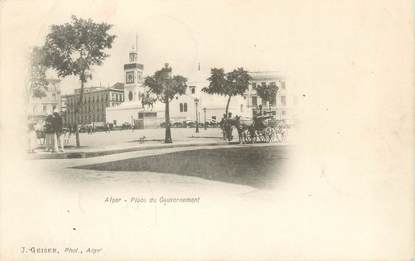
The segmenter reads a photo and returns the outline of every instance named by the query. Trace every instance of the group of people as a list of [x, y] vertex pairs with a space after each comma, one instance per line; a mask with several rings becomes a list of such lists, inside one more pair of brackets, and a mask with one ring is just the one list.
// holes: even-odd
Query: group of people
[[40, 127], [42, 131], [40, 131], [38, 126], [34, 123], [29, 123], [29, 132], [30, 146], [29, 151], [33, 153], [37, 145], [36, 142], [39, 138], [37, 133], [44, 133], [45, 150], [49, 152], [64, 152], [64, 142], [67, 143], [64, 132], [63, 125], [63, 120], [61, 116], [58, 112], [54, 112], [48, 115], [45, 120], [43, 126]]
[[[230, 112], [227, 114], [229, 115], [223, 114], [221, 121], [220, 120], [219, 125], [222, 131], [223, 136], [223, 140], [226, 140], [227, 138], [232, 139], [231, 126], [233, 125], [229, 123], [232, 119], [232, 113]], [[237, 115], [235, 119], [239, 119]]]
[[53, 114], [49, 114], [46, 119], [44, 128], [45, 134], [45, 139], [46, 151], [56, 152], [61, 151], [59, 152], [64, 152], [63, 138], [63, 120], [59, 113], [55, 112]]

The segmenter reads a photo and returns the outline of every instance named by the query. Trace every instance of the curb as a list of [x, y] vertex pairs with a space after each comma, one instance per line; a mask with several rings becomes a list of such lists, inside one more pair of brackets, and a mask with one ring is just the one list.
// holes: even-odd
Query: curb
[[71, 152], [57, 153], [49, 154], [45, 154], [29, 155], [28, 159], [35, 159], [33, 160], [42, 159], [67, 159], [86, 158], [102, 156], [121, 153], [129, 152], [150, 150], [161, 149], [175, 148], [186, 147], [196, 147], [211, 146], [224, 145], [224, 143], [213, 142], [215, 143], [188, 144], [181, 144], [157, 145], [142, 147], [132, 147], [128, 148], [103, 150], [99, 151]]

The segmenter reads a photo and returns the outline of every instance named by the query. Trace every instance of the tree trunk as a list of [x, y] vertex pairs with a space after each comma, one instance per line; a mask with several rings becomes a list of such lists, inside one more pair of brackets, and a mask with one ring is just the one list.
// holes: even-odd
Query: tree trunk
[[168, 97], [166, 97], [165, 104], [165, 121], [166, 125], [165, 130], [165, 143], [172, 143], [171, 131], [170, 126], [169, 106], [169, 101]]
[[229, 96], [228, 100], [227, 101], [225, 112], [225, 118], [228, 118], [228, 112], [230, 101], [232, 96]]
[[78, 118], [80, 108], [82, 104], [84, 89], [84, 85], [85, 77], [84, 73], [82, 73], [80, 79], [81, 77], [81, 84], [80, 97], [75, 109], [75, 129], [76, 143], [76, 147], [78, 148], [80, 147], [80, 143], [79, 130], [78, 126], [79, 116]]

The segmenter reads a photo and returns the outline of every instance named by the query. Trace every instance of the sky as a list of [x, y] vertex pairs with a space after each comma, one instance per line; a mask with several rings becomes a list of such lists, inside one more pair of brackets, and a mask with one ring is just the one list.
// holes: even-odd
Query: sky
[[[42, 44], [52, 24], [61, 24], [69, 21], [72, 15], [112, 24], [112, 31], [117, 37], [103, 65], [94, 68], [93, 78], [87, 85], [110, 85], [124, 80], [123, 64], [128, 62], [128, 54], [135, 42], [135, 35], [139, 36], [138, 48], [140, 61], [144, 66], [144, 74], [149, 75], [160, 69], [166, 61], [172, 66], [174, 74], [180, 74], [191, 80], [198, 78], [197, 69], [200, 62], [202, 74], [207, 77], [211, 67], [222, 67], [227, 71], [242, 66], [250, 71], [275, 70], [286, 77], [286, 85], [290, 90], [297, 89], [304, 98], [306, 118], [321, 125], [336, 122], [334, 128], [344, 125], [337, 119], [353, 117], [354, 124], [360, 121], [365, 124], [373, 120], [382, 120], [385, 114], [367, 121], [366, 116], [375, 115], [378, 107], [384, 104], [401, 106], [403, 97], [397, 92], [392, 92], [391, 86], [405, 86], [408, 82], [403, 76], [406, 72], [402, 67], [411, 63], [412, 56], [398, 53], [413, 47], [412, 35], [413, 31], [412, 2], [391, 0], [369, 1], [354, 0], [346, 1], [320, 0], [309, 1], [227, 0], [197, 1], [183, 0], [161, 1], [92, 0], [86, 1], [32, 0], [7, 0], [2, 2], [0, 21], [0, 63], [1, 67], [0, 76], [17, 87], [23, 86], [27, 68], [27, 54], [31, 47]], [[75, 77], [62, 80], [62, 93], [69, 93], [81, 85]], [[388, 103], [381, 102], [387, 97]], [[17, 88], [9, 91], [25, 90]]]
[[[23, 45], [27, 48], [37, 45], [41, 45], [52, 24], [61, 24], [69, 21], [71, 15], [92, 19], [97, 22], [106, 22], [113, 25], [111, 32], [117, 36], [112, 49], [108, 50], [110, 57], [105, 60], [103, 65], [94, 68], [93, 78], [87, 85], [110, 85], [123, 80], [123, 64], [128, 61], [128, 53], [135, 44], [136, 33], [139, 39], [138, 43], [139, 61], [145, 65], [145, 74], [151, 74], [168, 62], [173, 68], [174, 73], [183, 75], [191, 80], [200, 76], [195, 75], [199, 62], [204, 79], [212, 67], [219, 67], [231, 70], [237, 67], [243, 67], [251, 71], [266, 70], [274, 70], [286, 73], [294, 67], [289, 57], [305, 55], [302, 51], [312, 31], [306, 29], [311, 25], [307, 19], [299, 20], [291, 14], [306, 14], [310, 6], [306, 4], [300, 5], [262, 1], [260, 5], [255, 1], [214, 1], [210, 2], [188, 1], [107, 1], [66, 2], [60, 1], [10, 1], [7, 6], [8, 22], [17, 30], [24, 30]], [[79, 82], [75, 79], [64, 79], [62, 82], [63, 92], [71, 91]]]

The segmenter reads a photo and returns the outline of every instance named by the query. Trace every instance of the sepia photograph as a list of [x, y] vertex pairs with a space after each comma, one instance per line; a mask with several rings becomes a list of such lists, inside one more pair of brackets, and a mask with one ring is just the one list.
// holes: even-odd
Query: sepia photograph
[[414, 138], [414, 1], [268, 1], [236, 0], [192, 1], [38, 0], [2, 0], [0, 7], [0, 260], [414, 260], [414, 187], [415, 183]]

